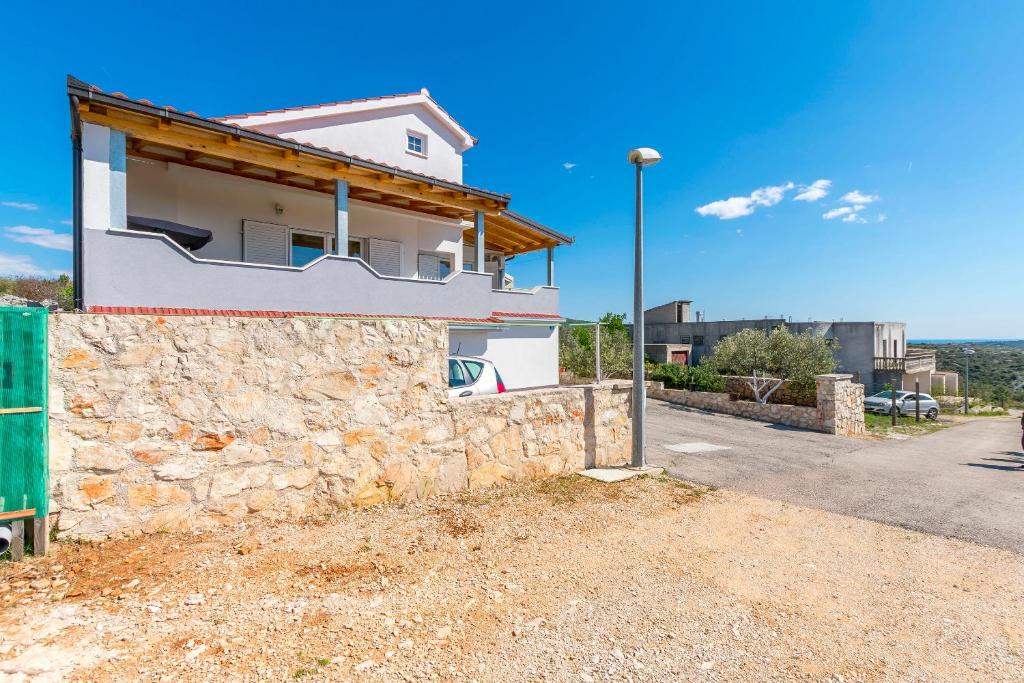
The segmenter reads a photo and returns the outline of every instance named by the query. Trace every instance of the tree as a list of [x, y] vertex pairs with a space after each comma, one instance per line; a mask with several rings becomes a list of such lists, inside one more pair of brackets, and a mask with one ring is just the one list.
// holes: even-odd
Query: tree
[[710, 361], [714, 368], [723, 374], [731, 374], [751, 378], [748, 384], [753, 391], [757, 401], [763, 404], [788, 380], [795, 391], [802, 392], [814, 391], [816, 375], [832, 372], [835, 368], [833, 353], [836, 347], [824, 338], [814, 335], [810, 330], [796, 336], [783, 326], [768, 333], [762, 330], [744, 329], [719, 341], [714, 350]]
[[[608, 313], [601, 317], [601, 337], [600, 342], [602, 374], [605, 378], [627, 379], [632, 377], [632, 344], [628, 329], [625, 323], [625, 314]], [[560, 332], [560, 366], [577, 377], [590, 378], [596, 375], [594, 329], [593, 325], [564, 326]]]
[[998, 403], [1002, 408], [1006, 408], [1006, 403], [1011, 397], [1011, 393], [1009, 389], [1006, 385], [1001, 384], [994, 387], [990, 393], [992, 401]]

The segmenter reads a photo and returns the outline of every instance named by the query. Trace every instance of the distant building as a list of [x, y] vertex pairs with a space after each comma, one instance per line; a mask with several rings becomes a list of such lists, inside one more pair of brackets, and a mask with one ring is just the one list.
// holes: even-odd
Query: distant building
[[710, 355], [719, 340], [745, 329], [760, 329], [769, 331], [783, 325], [796, 335], [810, 329], [815, 334], [834, 341], [837, 347], [834, 353], [840, 372], [850, 373], [871, 392], [880, 390], [884, 384], [893, 383], [899, 388], [913, 388], [915, 380], [919, 380], [923, 391], [930, 391], [935, 367], [935, 351], [907, 347], [906, 322], [795, 322], [781, 318], [769, 318], [744, 320], [706, 321], [701, 311], [696, 312], [694, 321], [690, 321], [691, 300], [676, 300], [645, 311], [645, 351], [653, 361], [695, 365], [705, 356]]

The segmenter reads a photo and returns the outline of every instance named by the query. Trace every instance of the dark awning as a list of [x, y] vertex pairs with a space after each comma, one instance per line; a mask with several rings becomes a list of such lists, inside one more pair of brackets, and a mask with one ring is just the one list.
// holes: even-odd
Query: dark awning
[[205, 229], [193, 227], [164, 220], [133, 216], [127, 216], [127, 225], [130, 230], [161, 233], [166, 235], [175, 242], [190, 251], [202, 248], [212, 239], [212, 232]]

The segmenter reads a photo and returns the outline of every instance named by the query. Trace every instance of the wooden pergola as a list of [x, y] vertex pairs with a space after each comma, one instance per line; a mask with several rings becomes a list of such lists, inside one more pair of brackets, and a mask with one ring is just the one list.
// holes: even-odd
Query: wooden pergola
[[482, 218], [485, 247], [509, 256], [572, 243], [572, 239], [508, 210], [509, 196], [418, 174], [284, 138], [153, 105], [145, 100], [132, 100], [118, 93], [109, 94], [69, 77], [68, 92], [81, 120], [124, 132], [128, 156], [161, 161], [334, 195], [342, 183], [349, 198], [447, 219], [473, 221], [474, 225], [465, 229], [466, 243], [475, 243]]

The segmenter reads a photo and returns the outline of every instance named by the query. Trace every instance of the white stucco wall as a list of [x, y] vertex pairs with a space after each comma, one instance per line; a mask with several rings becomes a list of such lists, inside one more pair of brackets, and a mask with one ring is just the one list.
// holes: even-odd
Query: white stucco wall
[[[414, 104], [383, 110], [347, 113], [295, 120], [253, 124], [242, 122], [243, 126], [351, 155], [455, 182], [462, 182], [462, 153], [458, 139], [450, 129], [440, 123], [423, 105]], [[407, 131], [420, 134], [426, 139], [427, 148], [425, 157], [407, 151]]]
[[450, 353], [482, 357], [493, 362], [509, 390], [545, 386], [558, 385], [558, 327], [539, 326], [535, 327], [512, 327], [496, 331], [454, 330], [450, 331]]
[[[210, 230], [214, 236], [209, 244], [193, 253], [200, 258], [240, 261], [243, 253], [242, 220], [251, 220], [334, 234], [334, 198], [321, 193], [163, 162], [129, 158], [127, 173], [127, 214], [167, 220]], [[451, 253], [454, 257], [453, 270], [462, 269], [462, 225], [460, 221], [433, 219], [402, 211], [353, 200], [350, 204], [349, 231], [351, 236], [402, 241], [402, 277], [417, 277], [417, 252], [422, 251]], [[89, 182], [86, 186], [102, 195], [102, 176], [95, 182]], [[279, 216], [275, 211], [275, 205], [283, 206], [284, 212]]]

